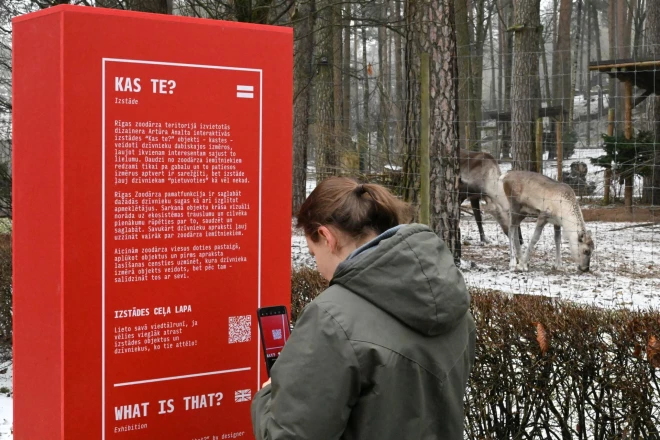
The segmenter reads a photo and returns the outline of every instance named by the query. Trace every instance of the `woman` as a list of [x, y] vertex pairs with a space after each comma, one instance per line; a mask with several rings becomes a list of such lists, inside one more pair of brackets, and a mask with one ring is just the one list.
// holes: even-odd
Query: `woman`
[[297, 227], [302, 228], [321, 275], [330, 281], [330, 287], [304, 309], [291, 336], [271, 371], [271, 380], [255, 396], [252, 406], [252, 418], [255, 436], [259, 440], [299, 439], [304, 440], [346, 439], [379, 440], [458, 440], [463, 438], [463, 399], [468, 377], [474, 361], [474, 322], [468, 310], [470, 300], [462, 276], [445, 244], [426, 226], [415, 224], [405, 225], [407, 207], [384, 188], [373, 184], [359, 184], [347, 178], [334, 177], [322, 182], [303, 204], [297, 217]]

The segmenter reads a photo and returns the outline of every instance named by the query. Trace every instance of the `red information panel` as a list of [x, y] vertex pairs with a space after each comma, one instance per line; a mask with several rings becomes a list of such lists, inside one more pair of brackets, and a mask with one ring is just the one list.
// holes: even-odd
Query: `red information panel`
[[[195, 425], [204, 426], [213, 407], [222, 406], [223, 416], [236, 422], [235, 429], [208, 430], [198, 433], [220, 436], [242, 431], [241, 415], [259, 378], [258, 350], [251, 344], [252, 318], [260, 303], [261, 215], [261, 71], [217, 66], [145, 62], [133, 60], [104, 59], [104, 140], [105, 174], [103, 191], [105, 212], [104, 272], [105, 339], [105, 385], [111, 432], [148, 429], [147, 418], [157, 419], [158, 434], [184, 433], [191, 428], [178, 424], [182, 412]], [[179, 393], [173, 392], [171, 381], [189, 382]], [[144, 87], [147, 93], [132, 97]]]
[[[250, 401], [266, 377], [256, 314], [257, 307], [290, 304], [290, 235], [292, 35], [287, 29], [109, 11], [79, 7], [60, 7], [15, 22], [15, 218], [16, 274], [15, 433], [17, 439], [137, 439], [208, 440], [251, 438]], [[43, 40], [59, 34], [49, 55], [41, 58]], [[50, 416], [34, 422], [34, 401]], [[50, 314], [33, 304], [53, 297]], [[41, 273], [34, 271], [36, 258], [44, 262]], [[54, 224], [43, 224], [48, 215]], [[37, 131], [34, 118], [42, 122]]]

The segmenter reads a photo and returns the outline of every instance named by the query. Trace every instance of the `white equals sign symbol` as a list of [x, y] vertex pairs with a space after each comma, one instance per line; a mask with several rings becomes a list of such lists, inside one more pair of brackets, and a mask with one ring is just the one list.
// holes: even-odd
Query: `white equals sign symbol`
[[253, 86], [243, 85], [237, 85], [237, 97], [240, 98], [254, 98], [254, 88]]

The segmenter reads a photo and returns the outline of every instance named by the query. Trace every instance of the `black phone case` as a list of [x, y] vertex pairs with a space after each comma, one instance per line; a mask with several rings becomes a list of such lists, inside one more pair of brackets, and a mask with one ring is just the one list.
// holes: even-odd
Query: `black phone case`
[[[287, 325], [291, 325], [290, 324], [288, 316], [288, 312], [285, 306], [275, 306], [271, 307], [267, 307], [261, 308], [257, 310], [257, 314], [259, 331], [262, 345], [262, 351], [265, 361], [267, 374], [270, 379], [271, 375], [270, 371], [279, 356], [274, 358], [267, 358], [265, 340], [261, 324], [261, 317], [264, 316], [285, 315], [286, 319]], [[262, 315], [263, 312], [273, 312], [267, 315], [265, 314]]]

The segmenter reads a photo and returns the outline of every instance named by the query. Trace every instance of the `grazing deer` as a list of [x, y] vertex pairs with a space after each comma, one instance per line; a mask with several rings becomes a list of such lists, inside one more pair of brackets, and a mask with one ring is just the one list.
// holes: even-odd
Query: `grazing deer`
[[[483, 230], [480, 200], [484, 199], [488, 205], [486, 210], [493, 215], [507, 237], [509, 232], [508, 226], [509, 222], [508, 213], [500, 207], [506, 206], [506, 200], [501, 203], [497, 200], [502, 197], [498, 187], [501, 173], [498, 163], [493, 156], [487, 153], [459, 149], [460, 172], [459, 189], [459, 206], [468, 198], [470, 201], [482, 243], [488, 243]], [[522, 234], [519, 239], [522, 245]]]
[[[590, 233], [586, 229], [582, 213], [573, 190], [569, 185], [557, 181], [538, 173], [523, 171], [512, 171], [500, 177], [501, 186], [500, 190], [505, 194], [508, 204], [505, 208], [509, 211], [510, 227], [509, 231], [510, 253], [510, 270], [528, 270], [529, 259], [545, 225], [549, 223], [554, 224], [556, 253], [555, 269], [561, 269], [561, 228], [569, 239], [572, 258], [581, 272], [589, 271], [590, 261], [594, 248], [594, 244]], [[523, 257], [520, 245], [516, 236], [520, 234], [519, 226], [527, 216], [538, 217], [535, 232]]]

